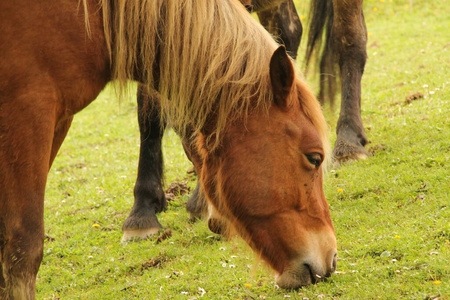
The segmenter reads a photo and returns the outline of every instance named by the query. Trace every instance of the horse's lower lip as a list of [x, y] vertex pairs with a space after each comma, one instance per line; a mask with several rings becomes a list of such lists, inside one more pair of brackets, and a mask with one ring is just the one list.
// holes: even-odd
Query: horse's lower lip
[[302, 264], [298, 269], [292, 270], [288, 270], [278, 275], [276, 279], [277, 284], [280, 288], [289, 289], [297, 289], [308, 285], [312, 283], [316, 283], [318, 281], [314, 279], [314, 273], [308, 264]]

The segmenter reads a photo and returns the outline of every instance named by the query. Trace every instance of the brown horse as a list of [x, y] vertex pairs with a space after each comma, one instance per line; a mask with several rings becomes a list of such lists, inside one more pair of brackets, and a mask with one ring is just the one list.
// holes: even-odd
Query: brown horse
[[[361, 117], [361, 80], [366, 58], [366, 31], [362, 8], [362, 1], [311, 0], [309, 33], [306, 57], [306, 63], [310, 62], [314, 52], [319, 52], [322, 36], [325, 38], [323, 50], [317, 56], [320, 67], [320, 86], [319, 99], [323, 104], [326, 100], [333, 102], [337, 90], [336, 79], [341, 77], [342, 92], [341, 111], [337, 126], [337, 138], [333, 152], [333, 158], [338, 163], [351, 159], [360, 159], [368, 155], [364, 147], [367, 142]], [[163, 168], [161, 141], [165, 126], [160, 121], [158, 101], [147, 100], [148, 95], [141, 86], [138, 92], [138, 117], [141, 133], [141, 144], [137, 179], [134, 191], [135, 201], [129, 216], [123, 224], [123, 241], [138, 236], [144, 238], [158, 231], [162, 226], [155, 215], [163, 210], [166, 202], [162, 186]], [[240, 0], [247, 9], [256, 12], [262, 25], [274, 36], [284, 43], [291, 57], [296, 58], [302, 34], [302, 25], [298, 16], [293, 0]], [[214, 212], [209, 211], [198, 184], [187, 204], [187, 208], [192, 218], [202, 217]], [[208, 222], [212, 231], [219, 233], [223, 231], [224, 224], [215, 217]], [[156, 93], [151, 92], [150, 96], [157, 97]]]
[[295, 288], [306, 285], [331, 274], [336, 268], [336, 241], [327, 203], [322, 188], [322, 163], [328, 156], [326, 125], [320, 106], [303, 81], [296, 76], [293, 65], [284, 48], [277, 45], [266, 31], [234, 0], [163, 0], [141, 1], [106, 0], [86, 0], [56, 1], [17, 0], [0, 2], [0, 52], [2, 56], [0, 69], [0, 299], [34, 299], [35, 280], [43, 254], [43, 206], [47, 173], [76, 113], [92, 102], [108, 82], [115, 79], [123, 86], [129, 80], [134, 80], [160, 93], [159, 104], [162, 118], [169, 121], [180, 134], [197, 171], [207, 199], [218, 213], [230, 222], [256, 252], [276, 271], [278, 284], [284, 288]]
[[[161, 148], [161, 142], [165, 125], [160, 120], [159, 100], [152, 97], [160, 97], [153, 91], [145, 91], [145, 86], [140, 85], [137, 95], [138, 109], [138, 120], [140, 131], [141, 141], [138, 170], [138, 174], [134, 190], [135, 201], [130, 214], [123, 225], [123, 241], [138, 237], [144, 238], [155, 233], [163, 227], [158, 220], [156, 214], [162, 211], [167, 204], [163, 190], [163, 160]], [[256, 12], [262, 25], [275, 37], [286, 46], [287, 51], [292, 58], [296, 58], [302, 34], [302, 25], [298, 16], [293, 0], [240, 0], [247, 10]], [[208, 215], [208, 207], [198, 184], [187, 204], [187, 208], [191, 215], [191, 219]], [[224, 231], [218, 225], [217, 220], [209, 219], [209, 223], [213, 222], [217, 224], [209, 227], [215, 232]]]

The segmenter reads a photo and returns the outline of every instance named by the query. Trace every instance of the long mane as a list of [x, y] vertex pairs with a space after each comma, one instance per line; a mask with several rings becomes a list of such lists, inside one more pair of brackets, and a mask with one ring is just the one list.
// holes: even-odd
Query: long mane
[[[156, 89], [160, 94], [162, 118], [167, 121], [182, 135], [192, 131], [197, 132], [209, 124], [208, 131], [215, 147], [219, 144], [221, 135], [227, 124], [237, 117], [247, 116], [250, 109], [268, 109], [273, 102], [269, 70], [269, 63], [272, 55], [278, 45], [270, 34], [249, 14], [238, 0], [99, 0], [103, 14], [105, 36], [110, 53], [114, 79], [119, 81], [120, 86], [125, 86], [127, 81], [139, 74], [139, 80], [150, 89]], [[302, 97], [303, 105], [325, 142], [327, 142], [327, 126], [313, 95], [309, 97]], [[215, 122], [212, 127], [209, 123], [212, 115]]]
[[272, 37], [254, 20], [237, 0], [140, 0], [102, 0], [102, 4], [105, 35], [111, 55], [114, 78], [123, 83], [137, 74], [141, 75], [140, 81], [150, 88], [155, 88], [160, 94], [162, 115], [178, 131], [183, 134], [189, 126], [200, 131], [208, 122], [208, 118], [214, 113], [217, 122], [212, 132], [218, 142], [226, 123], [235, 117], [246, 113], [250, 107], [266, 106], [273, 101], [270, 89], [269, 66], [270, 58], [277, 46]]

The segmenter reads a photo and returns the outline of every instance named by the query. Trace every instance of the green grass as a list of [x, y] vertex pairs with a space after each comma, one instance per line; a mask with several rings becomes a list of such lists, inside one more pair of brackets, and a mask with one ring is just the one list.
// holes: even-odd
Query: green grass
[[[37, 298], [42, 299], [193, 299], [203, 297], [207, 299], [283, 299], [288, 296], [293, 299], [422, 299], [438, 295], [443, 299], [450, 299], [450, 96], [449, 11], [445, 1], [414, 1], [411, 9], [409, 1], [372, 1], [365, 1], [365, 13], [369, 34], [367, 67], [363, 80], [363, 120], [375, 155], [363, 161], [346, 164], [329, 172], [324, 186], [337, 234], [339, 255], [338, 272], [329, 281], [295, 291], [285, 291], [276, 288], [271, 271], [256, 259], [241, 240], [226, 241], [209, 232], [205, 222], [188, 223], [184, 205], [188, 196], [178, 197], [159, 218], [162, 224], [172, 229], [172, 237], [158, 244], [155, 239], [121, 244], [121, 225], [131, 210], [138, 158], [139, 142], [135, 101], [133, 95], [119, 103], [108, 89], [92, 104], [77, 116], [49, 175], [45, 215], [46, 232], [52, 239], [45, 241], [44, 258], [37, 279]], [[164, 140], [166, 183], [187, 179], [192, 187], [195, 181], [185, 172], [190, 166], [175, 134], [168, 131]], [[326, 110], [326, 116], [330, 123], [332, 141], [338, 113]], [[419, 91], [425, 96], [406, 105], [405, 97]], [[303, 0], [298, 7], [305, 7]]]

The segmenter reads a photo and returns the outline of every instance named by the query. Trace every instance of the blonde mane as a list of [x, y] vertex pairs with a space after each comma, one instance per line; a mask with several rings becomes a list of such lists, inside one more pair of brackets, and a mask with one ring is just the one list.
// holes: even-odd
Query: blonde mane
[[[269, 70], [269, 63], [272, 55], [278, 45], [267, 31], [249, 14], [238, 0], [100, 0], [106, 40], [110, 52], [114, 79], [118, 80], [121, 86], [126, 86], [127, 81], [139, 74], [139, 80], [150, 89], [156, 89], [160, 94], [162, 117], [182, 135], [191, 130], [197, 133], [214, 118], [215, 123], [208, 130], [212, 138], [214, 147], [220, 143], [220, 136], [226, 125], [235, 118], [245, 116], [254, 108], [268, 109], [273, 102]], [[324, 127], [320, 123], [316, 127]]]
[[[111, 55], [114, 78], [122, 84], [137, 74], [141, 75], [140, 81], [150, 88], [155, 88], [160, 94], [162, 116], [181, 134], [186, 133], [188, 127], [198, 131], [208, 123], [208, 118], [214, 113], [217, 122], [211, 136], [215, 136], [216, 142], [220, 141], [220, 134], [227, 123], [235, 117], [246, 113], [251, 106], [258, 107], [272, 102], [272, 94], [270, 90], [269, 65], [270, 58], [277, 46], [272, 37], [254, 20], [237, 0], [208, 0], [204, 1], [192, 0], [102, 0], [103, 19], [106, 39]], [[159, 78], [153, 78], [155, 68]]]

